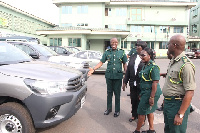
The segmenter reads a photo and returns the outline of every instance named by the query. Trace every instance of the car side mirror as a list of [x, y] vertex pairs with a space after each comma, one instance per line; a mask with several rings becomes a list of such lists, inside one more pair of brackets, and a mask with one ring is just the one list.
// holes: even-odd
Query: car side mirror
[[68, 54], [68, 52], [66, 51], [62, 52], [65, 54]]
[[39, 55], [36, 53], [30, 53], [29, 55], [34, 59], [39, 59]]

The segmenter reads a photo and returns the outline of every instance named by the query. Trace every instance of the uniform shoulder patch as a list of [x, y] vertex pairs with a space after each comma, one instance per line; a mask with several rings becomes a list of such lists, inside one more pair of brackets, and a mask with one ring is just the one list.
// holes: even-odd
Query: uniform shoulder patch
[[190, 62], [190, 61], [187, 56], [183, 56], [182, 59], [184, 63], [189, 62]]

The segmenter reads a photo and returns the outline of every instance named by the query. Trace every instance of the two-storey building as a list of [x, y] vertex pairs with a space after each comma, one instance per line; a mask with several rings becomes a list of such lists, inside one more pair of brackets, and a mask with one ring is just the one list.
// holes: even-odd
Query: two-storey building
[[155, 49], [158, 56], [166, 56], [167, 48], [167, 43], [170, 37], [177, 33], [182, 34], [188, 39], [189, 11], [189, 10], [196, 5], [196, 2], [191, 2], [188, 0], [142, 0], [88, 0], [53, 0], [53, 3], [59, 8], [60, 12], [59, 14], [60, 18], [59, 23], [59, 27], [46, 30], [38, 30], [37, 33], [41, 35], [45, 35], [49, 38], [48, 45], [57, 45], [57, 41], [61, 42], [60, 45], [67, 46], [74, 46], [82, 48], [83, 50], [87, 49], [98, 50], [103, 52], [109, 44], [109, 39], [112, 37], [117, 37], [120, 42], [119, 48], [121, 48], [130, 50], [134, 46], [136, 41], [140, 39], [147, 42], [149, 47]]

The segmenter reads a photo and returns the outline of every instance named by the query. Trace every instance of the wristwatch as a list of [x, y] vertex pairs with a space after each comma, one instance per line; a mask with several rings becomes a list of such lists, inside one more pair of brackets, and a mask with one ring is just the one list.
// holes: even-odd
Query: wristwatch
[[177, 113], [178, 116], [180, 116], [178, 117], [182, 119], [184, 116], [184, 114], [181, 114]]

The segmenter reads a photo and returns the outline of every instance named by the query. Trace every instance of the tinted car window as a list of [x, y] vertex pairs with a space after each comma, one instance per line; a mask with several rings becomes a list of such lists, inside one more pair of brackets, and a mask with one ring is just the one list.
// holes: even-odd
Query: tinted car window
[[56, 47], [55, 49], [56, 53], [63, 54], [65, 51], [65, 49], [60, 47]]
[[101, 58], [101, 54], [97, 52], [89, 52], [89, 59], [96, 59], [100, 60]]
[[76, 57], [84, 59], [87, 59], [87, 52], [80, 52], [76, 54]]
[[57, 53], [46, 46], [37, 44], [36, 44], [32, 45], [32, 46], [39, 51], [42, 55], [47, 56], [54, 56], [59, 55]]
[[29, 55], [29, 54], [34, 53], [35, 53], [33, 49], [28, 46], [24, 45], [16, 44], [15, 46], [17, 47]]

